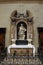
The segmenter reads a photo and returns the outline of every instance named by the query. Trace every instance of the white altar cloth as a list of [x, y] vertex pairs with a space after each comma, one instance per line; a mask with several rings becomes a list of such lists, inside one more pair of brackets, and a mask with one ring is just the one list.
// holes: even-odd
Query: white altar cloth
[[33, 56], [35, 56], [35, 46], [30, 43], [31, 44], [25, 45], [16, 45], [15, 43], [11, 45], [10, 44], [7, 50], [10, 55], [10, 49], [13, 48], [33, 48]]

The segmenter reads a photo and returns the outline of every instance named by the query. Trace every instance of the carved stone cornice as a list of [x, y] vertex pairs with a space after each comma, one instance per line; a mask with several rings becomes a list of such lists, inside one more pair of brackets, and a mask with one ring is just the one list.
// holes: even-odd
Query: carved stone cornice
[[19, 20], [28, 20], [26, 21], [32, 23], [33, 21], [33, 16], [32, 16], [30, 11], [27, 10], [25, 15], [23, 14], [18, 13], [16, 10], [12, 12], [11, 17], [10, 17], [12, 22], [15, 22]]
[[20, 2], [25, 3], [43, 3], [43, 0], [0, 0], [0, 3], [16, 3]]

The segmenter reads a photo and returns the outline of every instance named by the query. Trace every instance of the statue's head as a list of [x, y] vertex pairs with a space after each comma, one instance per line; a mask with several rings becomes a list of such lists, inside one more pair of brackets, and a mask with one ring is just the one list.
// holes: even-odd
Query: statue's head
[[23, 24], [20, 25], [23, 26]]

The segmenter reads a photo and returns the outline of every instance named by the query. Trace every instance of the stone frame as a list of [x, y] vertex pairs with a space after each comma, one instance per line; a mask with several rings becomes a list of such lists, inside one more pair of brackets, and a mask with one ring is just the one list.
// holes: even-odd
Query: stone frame
[[13, 11], [10, 18], [11, 18], [11, 41], [13, 39], [17, 39], [17, 24], [21, 22], [22, 20], [27, 26], [27, 39], [32, 39], [33, 41], [33, 17], [30, 12], [30, 11], [27, 10], [26, 13], [26, 15], [22, 14], [19, 13], [19, 15], [16, 9], [15, 11]]

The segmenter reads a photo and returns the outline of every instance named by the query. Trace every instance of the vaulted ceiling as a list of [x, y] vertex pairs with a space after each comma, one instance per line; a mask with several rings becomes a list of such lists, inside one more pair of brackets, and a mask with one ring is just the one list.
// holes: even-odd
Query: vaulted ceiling
[[0, 0], [0, 2], [15, 2], [13, 3], [18, 2], [26, 2], [24, 3], [28, 2], [26, 3], [31, 2], [41, 2], [41, 4], [43, 0]]

